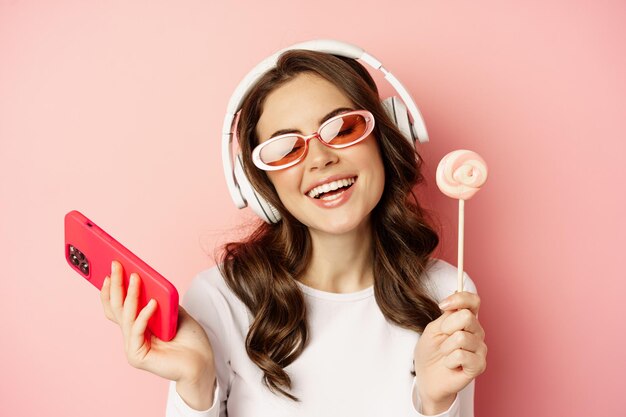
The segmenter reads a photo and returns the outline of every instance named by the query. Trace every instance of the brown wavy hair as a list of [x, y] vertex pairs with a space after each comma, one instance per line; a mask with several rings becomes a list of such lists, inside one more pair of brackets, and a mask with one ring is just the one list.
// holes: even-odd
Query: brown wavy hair
[[399, 326], [422, 333], [427, 324], [442, 314], [424, 284], [422, 277], [440, 240], [413, 192], [413, 187], [422, 182], [421, 159], [392, 122], [383, 109], [376, 84], [366, 69], [356, 60], [319, 52], [292, 50], [281, 55], [275, 68], [265, 73], [245, 97], [240, 113], [237, 131], [246, 174], [257, 191], [269, 201], [282, 214], [282, 220], [276, 224], [261, 223], [245, 240], [224, 244], [220, 269], [228, 285], [254, 316], [246, 338], [246, 350], [251, 360], [264, 372], [263, 383], [273, 392], [278, 392], [295, 401], [300, 400], [288, 392], [292, 381], [284, 369], [298, 358], [308, 343], [306, 307], [303, 294], [296, 282], [311, 260], [312, 246], [308, 229], [286, 210], [265, 172], [256, 168], [251, 162], [251, 151], [257, 143], [256, 126], [263, 110], [263, 103], [269, 93], [302, 73], [315, 74], [333, 83], [352, 101], [356, 108], [370, 110], [376, 121], [374, 132], [382, 157], [386, 178], [382, 197], [372, 212], [374, 292], [377, 304], [386, 318]]

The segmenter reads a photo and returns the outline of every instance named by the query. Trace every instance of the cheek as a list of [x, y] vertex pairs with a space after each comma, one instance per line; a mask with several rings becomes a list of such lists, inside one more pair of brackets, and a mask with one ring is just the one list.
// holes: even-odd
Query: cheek
[[268, 177], [272, 183], [278, 195], [283, 203], [284, 204], [294, 192], [299, 193], [301, 176], [298, 172], [297, 167], [292, 167], [287, 169], [278, 171], [272, 171], [268, 172]]
[[367, 141], [367, 146], [362, 149], [358, 156], [359, 162], [362, 166], [366, 166], [370, 168], [376, 177], [376, 179], [380, 179], [380, 181], [384, 182], [384, 167], [381, 154], [377, 144], [375, 140]]
[[374, 189], [377, 191], [377, 195], [376, 200], [378, 203], [383, 193], [385, 185], [385, 176], [384, 167], [382, 163], [382, 159], [375, 162], [376, 169], [374, 175], [373, 181], [374, 185]]
[[376, 143], [372, 143], [366, 154], [362, 155], [361, 159], [363, 164], [365, 164], [370, 168], [371, 176], [371, 185], [374, 190], [378, 191], [379, 195], [376, 197], [379, 199], [383, 191], [385, 183], [385, 172], [381, 154]]

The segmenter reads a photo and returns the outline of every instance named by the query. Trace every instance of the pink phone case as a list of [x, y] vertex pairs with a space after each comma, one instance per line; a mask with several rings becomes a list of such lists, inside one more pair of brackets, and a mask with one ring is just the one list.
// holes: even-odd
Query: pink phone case
[[74, 210], [65, 215], [65, 257], [70, 267], [97, 288], [101, 289], [105, 277], [111, 273], [111, 264], [114, 259], [122, 264], [124, 287], [128, 288], [130, 274], [134, 272], [138, 273], [141, 279], [141, 289], [139, 298], [138, 313], [152, 297], [158, 301], [158, 307], [148, 324], [148, 329], [161, 340], [170, 341], [175, 335], [177, 326], [179, 295], [174, 285], [90, 220], [79, 212]]

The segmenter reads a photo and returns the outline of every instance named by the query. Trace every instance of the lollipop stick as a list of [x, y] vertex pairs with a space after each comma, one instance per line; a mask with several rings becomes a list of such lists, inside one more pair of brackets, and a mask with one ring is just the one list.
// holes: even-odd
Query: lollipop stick
[[458, 233], [458, 292], [463, 292], [463, 256], [464, 224], [464, 200], [459, 198], [459, 210]]

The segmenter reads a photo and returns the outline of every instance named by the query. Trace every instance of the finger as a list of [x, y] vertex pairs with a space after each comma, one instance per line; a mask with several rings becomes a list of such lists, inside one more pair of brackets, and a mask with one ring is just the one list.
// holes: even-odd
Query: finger
[[137, 315], [137, 308], [140, 286], [140, 278], [136, 273], [132, 273], [130, 277], [128, 289], [123, 308], [122, 329], [125, 336], [128, 337]]
[[123, 285], [123, 270], [122, 266], [119, 262], [113, 261], [112, 265], [110, 289], [110, 303], [112, 311], [117, 322], [121, 324], [122, 318], [123, 301], [125, 296], [125, 291]]
[[480, 298], [477, 294], [465, 291], [461, 292], [456, 292], [443, 300], [439, 304], [440, 310], [448, 310], [469, 309], [475, 315], [477, 315], [480, 307]]
[[103, 282], [100, 293], [100, 297], [104, 312], [105, 316], [111, 321], [116, 322], [110, 305], [110, 277], [106, 276]]
[[122, 274], [122, 266], [118, 263], [114, 261], [111, 267], [110, 299], [111, 310], [116, 322], [121, 325], [122, 323], [122, 310], [124, 306], [124, 298], [125, 294], [124, 285], [124, 280]]
[[462, 367], [464, 373], [468, 376], [473, 378], [483, 373], [486, 368], [486, 361], [484, 357], [475, 353], [459, 349], [458, 349], [444, 357], [443, 364], [449, 369], [454, 370], [460, 367]]
[[467, 351], [476, 353], [483, 343], [483, 342], [480, 338], [473, 334], [465, 331], [456, 331], [451, 335], [441, 344], [440, 349], [442, 354], [447, 355], [458, 349], [462, 349]]
[[131, 333], [133, 337], [139, 336], [143, 336], [147, 328], [150, 319], [157, 310], [158, 304], [155, 299], [151, 299], [144, 308], [142, 308], [137, 317], [132, 328], [132, 333]]
[[462, 330], [472, 333], [484, 340], [484, 331], [477, 318], [469, 309], [462, 309], [461, 310], [455, 311], [443, 320], [440, 326], [440, 332], [450, 335], [457, 331]]
[[145, 342], [145, 333], [150, 319], [156, 311], [158, 306], [155, 299], [151, 299], [148, 303], [139, 313], [129, 333], [129, 348], [132, 352], [136, 352], [141, 349]]
[[454, 312], [452, 311], [444, 311], [441, 316], [427, 324], [423, 332], [423, 334], [439, 335], [441, 333], [440, 329], [442, 322]]

